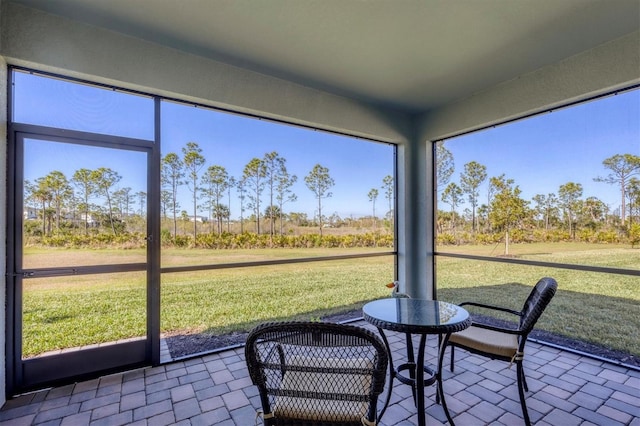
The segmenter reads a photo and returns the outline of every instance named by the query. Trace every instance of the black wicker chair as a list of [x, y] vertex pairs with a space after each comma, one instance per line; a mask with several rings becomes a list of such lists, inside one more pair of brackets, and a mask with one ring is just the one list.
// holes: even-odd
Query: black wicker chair
[[[554, 279], [545, 277], [539, 280], [526, 300], [521, 311], [517, 311], [502, 307], [471, 302], [464, 302], [459, 306], [474, 306], [513, 314], [519, 317], [519, 324], [517, 328], [502, 327], [473, 322], [469, 328], [460, 332], [452, 334], [447, 342], [447, 346], [451, 346], [451, 371], [454, 371], [454, 348], [458, 347], [479, 355], [516, 364], [519, 395], [525, 423], [530, 426], [530, 421], [525, 400], [524, 392], [528, 390], [523, 368], [524, 350], [527, 339], [535, 324], [556, 292], [557, 284]], [[441, 373], [445, 350], [440, 350], [439, 369]], [[444, 394], [440, 388], [441, 395], [444, 399]]]
[[262, 415], [265, 425], [376, 425], [378, 396], [384, 389], [388, 359], [385, 347], [380, 338], [370, 331], [360, 327], [320, 322], [275, 322], [263, 324], [253, 329], [248, 336], [245, 347], [245, 357], [252, 382], [258, 387], [262, 406]]

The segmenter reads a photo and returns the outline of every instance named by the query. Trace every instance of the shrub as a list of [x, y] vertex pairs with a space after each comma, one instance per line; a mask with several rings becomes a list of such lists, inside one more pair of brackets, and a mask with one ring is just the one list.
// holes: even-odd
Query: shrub
[[633, 249], [635, 247], [635, 245], [640, 244], [640, 224], [634, 223], [629, 227], [628, 238], [631, 245]]
[[173, 239], [173, 243], [175, 247], [179, 247], [183, 248], [185, 247], [189, 247], [191, 243], [191, 237], [187, 235], [175, 235]]
[[41, 222], [30, 220], [25, 220], [23, 226], [23, 234], [26, 236], [42, 236], [42, 229]]
[[620, 241], [620, 238], [617, 232], [613, 231], [602, 231], [598, 232], [594, 239], [596, 241], [600, 243], [616, 243]]
[[546, 230], [542, 229], [534, 229], [532, 235], [533, 240], [536, 242], [544, 242], [548, 241], [548, 234]]
[[580, 241], [587, 242], [594, 242], [597, 238], [595, 231], [591, 229], [582, 229], [578, 234], [578, 238]]
[[509, 237], [511, 242], [516, 243], [529, 243], [533, 241], [533, 236], [529, 234], [526, 230], [520, 229], [512, 229], [509, 233]]
[[172, 236], [170, 231], [166, 229], [161, 229], [160, 235], [161, 241], [161, 245], [165, 247], [173, 245], [172, 244]]
[[555, 229], [553, 230], [548, 231], [547, 236], [547, 241], [552, 242], [564, 242], [571, 241], [571, 237], [568, 231], [567, 231]]
[[436, 242], [439, 245], [454, 245], [455, 243], [455, 239], [453, 235], [448, 233], [441, 233], [443, 234], [438, 234]]

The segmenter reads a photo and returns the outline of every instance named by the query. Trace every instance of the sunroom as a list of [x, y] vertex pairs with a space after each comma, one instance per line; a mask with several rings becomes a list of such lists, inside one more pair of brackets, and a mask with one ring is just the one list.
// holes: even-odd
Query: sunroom
[[[385, 283], [398, 282], [399, 291], [417, 299], [436, 299], [459, 303], [470, 298], [504, 299], [517, 305], [540, 276], [555, 276], [560, 286], [542, 331], [592, 344], [631, 355], [613, 370], [624, 371], [626, 389], [638, 381], [632, 365], [638, 354], [638, 298], [633, 225], [640, 222], [637, 176], [640, 67], [640, 5], [637, 0], [489, 1], [328, 2], [308, 1], [165, 1], [1, 0], [0, 48], [3, 116], [1, 173], [7, 199], [0, 212], [4, 273], [3, 402], [21, 394], [139, 368], [164, 369], [212, 356], [194, 342], [220, 334], [229, 339], [262, 321], [358, 314], [363, 303], [389, 295]], [[498, 218], [491, 197], [501, 185], [516, 191], [524, 211], [517, 224]], [[623, 182], [612, 180], [610, 162], [617, 154], [632, 169]], [[617, 421], [629, 424], [637, 414], [623, 411]], [[470, 183], [486, 165], [488, 174], [475, 186]], [[554, 214], [543, 209], [558, 192]], [[596, 290], [602, 281], [610, 284], [604, 296]], [[212, 312], [228, 322], [214, 323]]]

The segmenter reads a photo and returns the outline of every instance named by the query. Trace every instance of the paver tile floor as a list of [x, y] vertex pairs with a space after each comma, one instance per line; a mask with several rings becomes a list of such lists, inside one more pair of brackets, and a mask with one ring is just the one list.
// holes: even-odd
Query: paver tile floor
[[[0, 411], [0, 425], [145, 425], [154, 426], [174, 424], [189, 425], [251, 426], [256, 424], [256, 411], [260, 406], [257, 389], [251, 384], [244, 359], [244, 351], [241, 347], [187, 360], [174, 362], [151, 368], [144, 368], [18, 396], [8, 401]], [[640, 426], [640, 371], [529, 341], [525, 361], [525, 369], [529, 390], [526, 396], [532, 423], [539, 425], [567, 426], [574, 425], [625, 425]], [[449, 409], [456, 425], [524, 425], [519, 401], [514, 368], [503, 362], [491, 361], [457, 349], [455, 373], [450, 372], [446, 361], [444, 388]], [[395, 380], [390, 404], [382, 419], [381, 425], [416, 425], [417, 421], [410, 388]], [[446, 420], [442, 407], [435, 403], [435, 385], [426, 389], [427, 424], [445, 424]], [[404, 335], [387, 332], [395, 361], [404, 357]], [[428, 342], [427, 359], [435, 365], [437, 338], [431, 336]], [[356, 325], [371, 328], [367, 323], [360, 321]]]

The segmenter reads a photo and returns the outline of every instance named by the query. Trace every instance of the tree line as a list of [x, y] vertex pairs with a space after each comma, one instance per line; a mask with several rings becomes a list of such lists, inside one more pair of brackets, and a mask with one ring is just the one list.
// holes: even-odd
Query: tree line
[[[455, 169], [454, 157], [441, 141], [436, 147], [436, 171], [440, 201], [449, 206], [449, 211], [439, 211], [437, 227], [439, 242], [445, 244], [475, 243], [504, 241], [505, 254], [509, 254], [509, 242], [515, 232], [518, 241], [547, 240], [575, 240], [609, 242], [626, 239], [633, 244], [640, 243], [640, 178], [640, 156], [629, 154], [617, 154], [605, 159], [601, 162], [609, 174], [593, 177], [594, 181], [616, 186], [620, 192], [620, 210], [613, 213], [606, 203], [594, 196], [583, 197], [583, 185], [578, 182], [567, 182], [559, 186], [557, 192], [534, 195], [530, 201], [521, 197], [521, 190], [514, 180], [503, 175], [488, 177], [486, 166], [474, 161], [465, 164], [459, 182], [450, 182]], [[486, 202], [481, 201], [480, 187], [487, 182]], [[466, 201], [469, 206], [460, 214], [460, 208]]]
[[[286, 159], [274, 151], [267, 153], [261, 158], [254, 157], [244, 167], [240, 176], [231, 176], [223, 165], [208, 165], [200, 147], [196, 142], [187, 142], [179, 153], [171, 152], [161, 158], [161, 216], [170, 222], [169, 235], [175, 240], [179, 234], [179, 223], [192, 222], [192, 236], [194, 243], [198, 238], [199, 213], [206, 212], [211, 234], [231, 233], [231, 200], [239, 200], [239, 222], [241, 235], [246, 231], [245, 226], [248, 221], [254, 223], [256, 234], [284, 235], [285, 219], [297, 225], [311, 225], [305, 213], [285, 212], [285, 206], [298, 200], [292, 188], [299, 178], [287, 169]], [[118, 187], [123, 177], [111, 168], [102, 167], [94, 170], [79, 168], [69, 179], [63, 172], [55, 170], [31, 182], [25, 181], [25, 219], [40, 219], [40, 229], [30, 225], [31, 233], [49, 236], [54, 232], [83, 229], [85, 234], [103, 229], [117, 235], [126, 231], [144, 232], [147, 193], [143, 191], [136, 191], [129, 187]], [[325, 200], [333, 196], [331, 189], [336, 185], [327, 167], [316, 164], [304, 178], [305, 185], [313, 193], [316, 203], [315, 223], [321, 236], [327, 219], [334, 225], [342, 220], [334, 214], [327, 218], [323, 211]], [[385, 176], [381, 188], [384, 192], [391, 211], [393, 196], [393, 177]], [[375, 228], [375, 205], [379, 192], [376, 187], [367, 194], [373, 205], [373, 220]], [[189, 206], [180, 206], [185, 190], [189, 193]], [[137, 229], [130, 229], [133, 223]]]
[[[569, 181], [559, 186], [556, 192], [536, 194], [528, 201], [521, 197], [522, 191], [513, 179], [502, 175], [489, 177], [485, 166], [473, 160], [465, 165], [458, 182], [451, 181], [455, 168], [453, 156], [441, 142], [436, 147], [437, 188], [441, 203], [450, 208], [438, 210], [437, 221], [438, 243], [450, 244], [504, 242], [507, 255], [510, 241], [547, 241], [574, 240], [611, 242], [625, 240], [640, 244], [640, 157], [632, 154], [617, 154], [603, 160], [603, 166], [609, 172], [604, 176], [594, 176], [594, 181], [615, 186], [620, 192], [620, 208], [616, 212], [595, 196], [584, 197], [582, 183]], [[231, 200], [239, 201], [239, 234], [245, 233], [246, 222], [254, 223], [255, 234], [284, 235], [284, 221], [300, 226], [317, 225], [320, 236], [327, 221], [333, 224], [343, 221], [335, 215], [328, 217], [323, 214], [325, 200], [331, 197], [335, 182], [327, 168], [317, 163], [304, 178], [305, 185], [313, 194], [316, 201], [316, 213], [313, 224], [304, 213], [285, 212], [285, 206], [298, 200], [292, 188], [299, 178], [289, 172], [285, 158], [274, 151], [248, 161], [239, 176], [231, 176], [223, 165], [208, 165], [197, 142], [188, 142], [179, 153], [168, 153], [161, 159], [161, 216], [171, 224], [165, 235], [175, 240], [178, 236], [178, 224], [192, 223], [192, 237], [195, 244], [198, 240], [198, 212], [206, 212], [211, 234], [231, 233]], [[113, 169], [101, 167], [94, 170], [83, 168], [76, 170], [70, 178], [56, 170], [25, 184], [25, 219], [41, 219], [28, 224], [28, 232], [34, 235], [50, 236], [53, 231], [83, 230], [84, 234], [107, 231], [114, 235], [126, 232], [144, 232], [147, 192], [119, 186], [123, 176]], [[393, 221], [394, 181], [393, 176], [385, 176], [380, 187], [374, 187], [366, 194], [372, 207], [371, 228], [376, 229], [376, 204], [382, 192], [387, 204], [387, 224]], [[189, 192], [189, 206], [183, 209], [179, 201], [185, 189]], [[487, 183], [487, 194], [480, 194], [480, 188]]]
[[[39, 232], [44, 236], [53, 232], [76, 227], [79, 223], [85, 234], [92, 228], [102, 226], [109, 228], [114, 235], [125, 230], [123, 218], [136, 215], [141, 216], [145, 210], [147, 193], [143, 191], [135, 191], [130, 187], [119, 188], [117, 184], [121, 181], [122, 177], [118, 172], [110, 168], [101, 167], [93, 170], [82, 168], [76, 170], [70, 179], [60, 171], [56, 170], [36, 179], [32, 182], [28, 180], [24, 182], [25, 219], [41, 219]], [[96, 203], [96, 198], [103, 202]]]
[[[188, 142], [181, 150], [182, 156], [174, 152], [166, 154], [162, 159], [162, 190], [161, 194], [163, 217], [171, 217], [173, 224], [172, 236], [178, 235], [177, 226], [181, 207], [178, 200], [180, 187], [184, 185], [189, 189], [194, 222], [193, 229], [193, 239], [197, 239], [197, 226], [195, 218], [202, 209], [208, 212], [208, 218], [215, 222], [216, 232], [221, 235], [226, 224], [227, 232], [230, 232], [232, 190], [239, 201], [239, 213], [240, 233], [245, 232], [245, 220], [255, 223], [256, 234], [268, 233], [261, 227], [266, 223], [269, 227], [268, 234], [272, 236], [276, 234], [283, 235], [285, 218], [307, 220], [305, 213], [285, 213], [285, 204], [297, 201], [297, 197], [292, 188], [298, 180], [298, 176], [289, 172], [285, 158], [274, 151], [266, 153], [262, 158], [254, 157], [245, 165], [240, 176], [231, 176], [223, 165], [207, 165], [201, 149], [196, 142]], [[331, 189], [335, 186], [335, 182], [328, 168], [317, 163], [304, 178], [305, 185], [313, 193], [316, 204], [316, 222], [321, 237], [327, 216], [323, 213], [324, 200], [333, 196]], [[390, 207], [393, 196], [393, 178], [388, 176], [383, 179], [383, 185]], [[375, 197], [369, 192], [369, 198], [374, 204], [374, 221], [375, 219], [375, 203], [378, 193], [376, 188]]]

